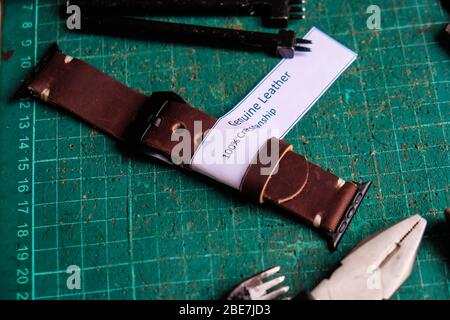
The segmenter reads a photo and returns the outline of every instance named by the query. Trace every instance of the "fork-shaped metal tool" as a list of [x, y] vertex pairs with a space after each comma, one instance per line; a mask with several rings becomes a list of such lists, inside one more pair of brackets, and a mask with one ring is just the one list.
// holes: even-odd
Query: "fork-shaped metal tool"
[[104, 14], [106, 12], [117, 12], [121, 14], [143, 14], [158, 15], [163, 14], [202, 15], [208, 14], [223, 15], [237, 14], [238, 15], [257, 15], [263, 17], [268, 26], [279, 27], [286, 27], [291, 19], [305, 19], [305, 0], [156, 0], [152, 1], [144, 0], [71, 0], [67, 3], [78, 5], [84, 10], [89, 10]]
[[229, 295], [228, 294], [227, 300], [272, 300], [277, 298], [288, 292], [289, 288], [288, 286], [279, 287], [280, 284], [285, 280], [285, 276], [279, 276], [270, 280], [267, 279], [280, 271], [280, 267], [278, 266], [266, 270], [246, 280], [233, 289]]
[[122, 36], [143, 39], [159, 40], [172, 42], [197, 43], [213, 46], [243, 48], [250, 50], [257, 50], [266, 51], [273, 54], [277, 54], [284, 58], [293, 58], [296, 51], [311, 51], [308, 47], [302, 46], [305, 44], [310, 44], [311, 41], [295, 37], [296, 33], [291, 30], [281, 30], [277, 33], [268, 33], [229, 29], [193, 25], [132, 18], [117, 16], [93, 16], [82, 14], [81, 19], [81, 32], [96, 33], [118, 36]]

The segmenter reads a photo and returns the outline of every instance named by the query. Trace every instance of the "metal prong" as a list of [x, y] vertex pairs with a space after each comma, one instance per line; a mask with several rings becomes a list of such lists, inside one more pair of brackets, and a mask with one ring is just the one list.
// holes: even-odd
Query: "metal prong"
[[255, 287], [254, 290], [257, 291], [262, 292], [266, 292], [277, 285], [281, 283], [285, 280], [285, 276], [280, 276], [278, 277], [273, 279], [269, 281], [265, 282], [260, 285]]
[[307, 10], [303, 7], [290, 7], [289, 11], [292, 12], [304, 12]]
[[271, 292], [265, 295], [261, 296], [261, 300], [272, 300], [289, 291], [289, 286], [286, 286]]
[[280, 266], [276, 266], [274, 267], [264, 271], [259, 274], [256, 275], [255, 278], [259, 278], [260, 279], [268, 277], [280, 271]]
[[297, 46], [295, 46], [295, 51], [306, 52], [311, 52], [311, 49], [307, 47]]
[[[231, 292], [227, 297], [228, 300], [260, 300], [265, 298], [261, 298], [266, 295], [267, 291], [280, 283], [284, 281], [285, 277], [281, 276], [263, 283], [264, 279], [273, 275], [280, 271], [280, 266], [275, 266], [251, 277], [241, 283], [231, 291]], [[277, 296], [284, 292], [281, 292], [276, 295]]]
[[289, 17], [291, 19], [305, 19], [305, 15], [290, 14]]
[[312, 41], [307, 39], [298, 38], [296, 39], [295, 50], [297, 51], [310, 52], [311, 50], [310, 48], [302, 46], [302, 44], [312, 44]]
[[297, 45], [300, 44], [312, 44], [312, 41], [307, 39], [299, 38], [296, 39], [296, 43]]
[[289, 4], [293, 5], [298, 4], [305, 4], [308, 2], [304, 0], [290, 0], [289, 3]]

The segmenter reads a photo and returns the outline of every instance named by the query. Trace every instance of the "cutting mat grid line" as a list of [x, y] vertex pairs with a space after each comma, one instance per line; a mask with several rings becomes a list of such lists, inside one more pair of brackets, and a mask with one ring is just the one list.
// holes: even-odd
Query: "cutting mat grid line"
[[[450, 98], [450, 58], [433, 36], [450, 19], [437, 0], [378, 1], [382, 18], [382, 31], [367, 30], [366, 24], [368, 1], [341, 1], [323, 0], [308, 4], [308, 20], [291, 25], [301, 34], [316, 26], [357, 52], [358, 58], [287, 137], [297, 150], [314, 162], [349, 180], [371, 180], [374, 184], [337, 252], [330, 254], [324, 241], [315, 231], [271, 209], [253, 204], [228, 189], [209, 184], [207, 180], [156, 163], [145, 161], [129, 154], [108, 137], [67, 115], [40, 103], [36, 105], [34, 121], [34, 225], [34, 298], [39, 299], [216, 299], [244, 278], [272, 265], [280, 265], [293, 292], [311, 288], [330, 271], [349, 249], [366, 236], [404, 217], [420, 213], [430, 222], [412, 275], [396, 294], [395, 299], [450, 298], [450, 286], [448, 244], [450, 240], [449, 229], [443, 228], [443, 210], [448, 204], [450, 166], [448, 145]], [[69, 54], [87, 61], [129, 86], [148, 94], [158, 90], [173, 90], [187, 99], [191, 104], [216, 116], [223, 114], [244, 97], [279, 60], [262, 54], [83, 35], [67, 32], [53, 0], [38, 0], [36, 49], [39, 56], [55, 41]], [[187, 18], [182, 21], [238, 28], [264, 30], [256, 18]], [[68, 290], [66, 268], [71, 265], [79, 265], [82, 273], [81, 290]], [[7, 36], [4, 45], [15, 42]], [[8, 77], [1, 73], [1, 82]]]

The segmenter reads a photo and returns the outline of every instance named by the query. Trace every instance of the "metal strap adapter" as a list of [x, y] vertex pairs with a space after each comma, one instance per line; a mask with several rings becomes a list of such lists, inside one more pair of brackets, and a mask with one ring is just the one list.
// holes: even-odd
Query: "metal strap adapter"
[[335, 232], [328, 232], [328, 236], [330, 237], [330, 245], [333, 250], [336, 249], [346, 231], [349, 226], [351, 221], [365, 196], [369, 189], [372, 183], [370, 182], [366, 182], [357, 184], [358, 188], [356, 193], [353, 198], [341, 220]]
[[159, 127], [160, 118], [159, 118], [165, 107], [171, 102], [186, 103], [180, 96], [172, 92], [154, 92], [148, 99], [144, 106], [138, 111], [126, 132], [123, 139], [129, 144], [133, 146], [146, 155], [160, 160], [168, 164], [173, 165], [172, 160], [162, 153], [157, 149], [149, 146], [145, 144], [145, 141], [151, 128]]

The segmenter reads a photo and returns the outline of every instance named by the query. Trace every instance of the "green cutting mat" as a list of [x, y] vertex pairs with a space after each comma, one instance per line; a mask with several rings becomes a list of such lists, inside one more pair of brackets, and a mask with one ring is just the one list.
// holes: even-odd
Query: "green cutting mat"
[[[421, 214], [430, 222], [412, 275], [395, 295], [395, 299], [449, 299], [450, 229], [443, 217], [443, 209], [449, 205], [449, 153], [450, 57], [436, 42], [435, 35], [450, 18], [437, 0], [415, 0], [375, 1], [381, 7], [382, 31], [368, 30], [366, 8], [374, 1], [334, 0], [309, 1], [307, 21], [291, 24], [301, 34], [316, 26], [357, 52], [358, 58], [292, 131], [286, 139], [314, 162], [347, 179], [372, 180], [374, 185], [354, 220], [337, 252], [330, 253], [324, 240], [313, 230], [271, 209], [252, 204], [230, 189], [209, 183], [203, 178], [155, 163], [143, 161], [121, 150], [114, 141], [65, 114], [31, 100], [7, 101], [25, 74], [55, 40], [65, 52], [92, 64], [130, 86], [148, 94], [157, 90], [174, 90], [195, 106], [216, 116], [221, 116], [250, 91], [279, 60], [262, 54], [83, 35], [66, 31], [64, 19], [59, 18], [55, 0], [6, 0], [0, 86], [0, 135], [2, 150], [0, 157], [1, 182], [0, 187], [1, 250], [0, 297], [14, 299], [163, 299], [167, 298], [216, 299], [244, 278], [279, 263], [293, 292], [311, 288], [332, 270], [349, 249], [371, 233], [413, 214]], [[264, 31], [259, 18], [182, 18], [183, 21]], [[70, 264], [81, 267], [81, 290], [68, 290], [66, 283]]]

